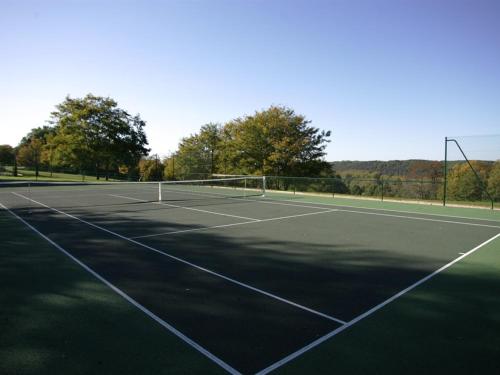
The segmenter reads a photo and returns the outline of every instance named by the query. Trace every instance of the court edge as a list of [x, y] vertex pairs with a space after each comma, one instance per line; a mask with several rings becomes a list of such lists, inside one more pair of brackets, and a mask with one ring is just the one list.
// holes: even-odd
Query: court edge
[[333, 337], [371, 315], [390, 303], [429, 280], [435, 276], [453, 265], [459, 261], [475, 252], [486, 245], [500, 237], [500, 233], [497, 234], [450, 262], [440, 268], [427, 276], [423, 278], [367, 311], [359, 315], [353, 319], [329, 333], [321, 337], [293, 353], [289, 355], [260, 371], [255, 375], [265, 375], [275, 370], [321, 344], [327, 340]]
[[[438, 217], [462, 219], [496, 222], [499, 220], [491, 219], [466, 217], [462, 216], [418, 212], [380, 208], [362, 207], [332, 203], [302, 201], [306, 204], [288, 203], [285, 202], [295, 202], [294, 200], [288, 199], [277, 200], [273, 198], [265, 197], [261, 197], [260, 199], [248, 198], [224, 197], [224, 198], [233, 200], [246, 202], [250, 201], [265, 204], [269, 204], [308, 208], [316, 208], [321, 209], [317, 205], [323, 206], [336, 207], [339, 211], [377, 215], [402, 218], [415, 220], [432, 221], [450, 223], [463, 225], [491, 227], [496, 228], [500, 228], [500, 225], [497, 226], [485, 224], [450, 221], [420, 217], [400, 215], [385, 214], [381, 212], [366, 212], [341, 209], [344, 207], [358, 209], [364, 209], [374, 211], [384, 211], [398, 213], [404, 213], [418, 215], [436, 216]], [[210, 195], [216, 197], [220, 197], [220, 195], [213, 193], [182, 192], [185, 194], [200, 196], [205, 196]]]
[[[500, 236], [500, 232], [494, 236], [468, 251], [459, 257], [448, 263], [432, 273], [416, 282], [393, 296], [360, 315], [348, 322], [342, 322], [343, 325], [329, 333], [323, 336], [293, 353], [289, 355], [260, 371], [256, 374], [261, 375], [266, 374], [280, 367], [298, 357], [336, 335], [357, 323], [363, 319], [371, 315], [386, 305], [407, 293], [451, 266], [457, 262], [478, 250], [487, 244], [493, 241]], [[14, 193], [14, 194], [62, 214], [80, 221], [114, 235], [140, 245], [149, 249], [151, 247], [103, 228], [91, 223], [85, 221], [79, 218], [36, 201], [20, 194]], [[51, 243], [85, 268], [91, 271], [88, 267], [82, 264], [61, 248], [29, 224], [8, 209], [0, 203], [1, 206]], [[172, 256], [155, 249], [151, 249], [162, 254], [192, 265], [207, 272], [215, 274], [227, 280], [227, 277], [215, 273], [211, 271]], [[119, 289], [115, 287], [97, 274], [94, 275], [97, 277], [126, 299], [121, 293], [122, 293], [126, 296], [123, 292], [119, 293]], [[324, 204], [322, 205], [335, 206], [331, 204]], [[208, 353], [205, 348], [199, 347]], [[267, 295], [267, 292], [256, 290], [262, 292]], [[275, 297], [281, 300], [281, 298], [276, 296], [270, 296]], [[288, 300], [291, 304], [295, 305], [296, 304]], [[364, 213], [362, 212], [352, 211], [356, 213]], [[235, 280], [233, 280], [238, 284], [241, 283]], [[255, 288], [248, 286], [251, 289], [255, 290]], [[247, 199], [237, 199], [240, 200], [249, 200]], [[303, 206], [312, 208], [311, 206]], [[439, 222], [443, 220], [435, 220]], [[370, 214], [377, 214], [375, 213], [367, 213]], [[397, 216], [395, 215], [387, 215], [390, 216]], [[185, 339], [192, 341], [188, 338]], [[280, 202], [274, 202], [278, 204]], [[172, 326], [171, 328], [175, 330]], [[194, 342], [194, 344], [199, 345]]]
[[66, 250], [58, 244], [42, 233], [22, 218], [0, 203], [0, 207], [8, 212], [49, 243], [89, 273], [107, 286], [117, 294], [142, 312], [165, 328], [186, 343], [230, 373], [235, 375], [241, 373], [207, 350], [188, 337], [145, 307], [131, 297], [106, 279], [72, 255]]
[[144, 248], [162, 255], [217, 277], [244, 288], [248, 289], [266, 296], [310, 313], [341, 324], [345, 324], [346, 322], [340, 319], [313, 309], [258, 288], [229, 277], [181, 258], [160, 250], [136, 240], [125, 236], [75, 216], [47, 205], [18, 193], [13, 193], [14, 195], [30, 201], [53, 211], [76, 220], [117, 237], [140, 246]]

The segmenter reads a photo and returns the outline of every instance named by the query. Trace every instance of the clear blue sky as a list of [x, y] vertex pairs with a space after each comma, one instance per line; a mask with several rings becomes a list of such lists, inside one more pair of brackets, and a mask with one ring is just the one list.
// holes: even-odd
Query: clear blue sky
[[454, 135], [500, 133], [500, 0], [433, 0], [229, 1], [43, 1], [1, 0], [0, 5], [0, 83], [0, 143], [17, 144], [22, 136], [33, 127], [43, 125], [53, 108], [67, 96], [78, 97], [90, 93], [115, 98], [121, 107], [147, 121], [146, 131], [153, 151], [163, 154], [175, 149], [180, 138], [196, 131], [205, 122], [223, 122], [277, 104], [289, 106], [312, 121], [312, 125], [333, 131], [332, 141], [328, 148], [328, 160], [379, 160], [417, 158], [441, 159], [443, 136]]

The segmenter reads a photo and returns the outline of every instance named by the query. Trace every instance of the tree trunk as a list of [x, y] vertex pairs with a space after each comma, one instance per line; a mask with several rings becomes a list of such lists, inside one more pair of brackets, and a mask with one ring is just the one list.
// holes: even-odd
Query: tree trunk
[[14, 166], [13, 173], [14, 177], [17, 177], [18, 175], [17, 157], [17, 155], [14, 159]]

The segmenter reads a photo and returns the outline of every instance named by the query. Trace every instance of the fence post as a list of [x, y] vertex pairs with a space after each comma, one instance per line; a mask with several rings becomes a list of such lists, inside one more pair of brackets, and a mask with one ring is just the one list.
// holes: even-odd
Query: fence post
[[447, 186], [447, 149], [448, 139], [449, 138], [445, 137], [445, 150], [444, 169], [444, 177], [443, 196], [443, 206], [446, 206], [446, 202]]

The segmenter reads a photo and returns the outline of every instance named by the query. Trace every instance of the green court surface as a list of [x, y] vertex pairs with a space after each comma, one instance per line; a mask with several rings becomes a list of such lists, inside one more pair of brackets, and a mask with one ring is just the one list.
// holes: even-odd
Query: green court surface
[[13, 186], [0, 189], [0, 227], [2, 231], [0, 330], [0, 373], [261, 373], [444, 373], [494, 373], [500, 371], [500, 301], [500, 213], [496, 211], [267, 193], [266, 198], [215, 187], [187, 190], [165, 189], [162, 202], [155, 201], [156, 185], [119, 184], [100, 187], [81, 185], [32, 188]]

